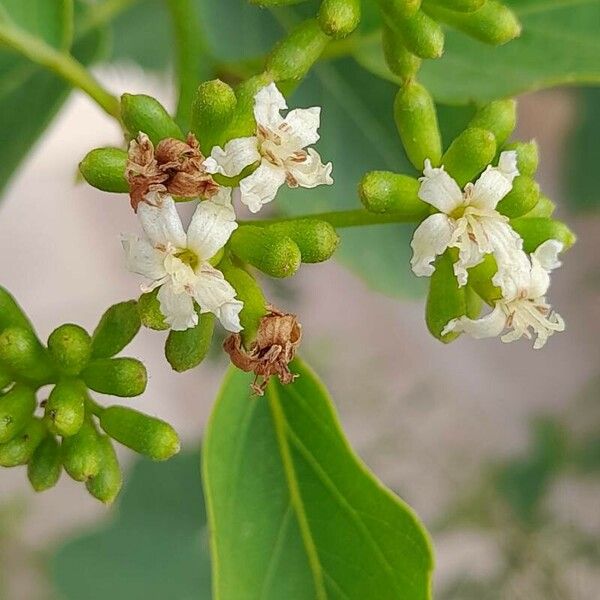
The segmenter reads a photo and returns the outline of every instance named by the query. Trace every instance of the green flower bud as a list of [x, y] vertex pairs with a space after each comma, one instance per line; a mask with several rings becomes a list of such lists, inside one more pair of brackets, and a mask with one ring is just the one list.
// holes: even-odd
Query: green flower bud
[[477, 319], [481, 312], [483, 304], [483, 300], [472, 287], [469, 283], [465, 288], [466, 316], [471, 319]]
[[494, 135], [488, 130], [476, 128], [468, 128], [456, 137], [442, 157], [441, 161], [447, 171], [462, 188], [467, 183], [474, 180], [493, 160], [496, 153], [496, 141]]
[[513, 142], [505, 145], [504, 150], [514, 150], [517, 154], [517, 165], [520, 175], [534, 176], [537, 170], [539, 162], [539, 157], [538, 146], [535, 140], [528, 142]]
[[157, 296], [159, 290], [158, 288], [150, 292], [142, 294], [138, 300], [137, 305], [138, 311], [142, 325], [150, 329], [157, 330], [165, 330], [169, 329], [169, 325], [166, 323], [165, 318], [160, 309], [160, 303]]
[[493, 101], [479, 109], [468, 126], [487, 130], [492, 132], [495, 136], [497, 147], [500, 148], [512, 134], [516, 126], [517, 114], [517, 102], [513, 99]]
[[63, 465], [68, 474], [76, 481], [86, 481], [99, 473], [102, 461], [102, 448], [100, 442], [100, 437], [94, 425], [91, 421], [86, 419], [77, 434], [63, 439], [62, 445]]
[[303, 77], [318, 59], [330, 39], [321, 29], [316, 20], [307, 20], [294, 29], [291, 33], [277, 44], [268, 57], [266, 67], [276, 81], [297, 80]]
[[535, 207], [540, 197], [540, 188], [536, 181], [529, 176], [521, 175], [514, 179], [512, 189], [497, 205], [497, 211], [511, 218], [518, 217], [524, 215]]
[[85, 412], [85, 401], [87, 397], [87, 390], [81, 381], [72, 379], [74, 380], [62, 380], [52, 390], [46, 403], [44, 421], [47, 427], [52, 433], [66, 437], [74, 435], [78, 432], [84, 422]]
[[60, 477], [62, 469], [62, 457], [61, 446], [53, 435], [47, 435], [38, 446], [28, 464], [27, 472], [29, 481], [36, 492], [41, 492], [49, 489], [55, 486]]
[[394, 115], [397, 128], [408, 157], [417, 170], [422, 171], [425, 159], [429, 159], [435, 167], [439, 165], [442, 154], [442, 145], [435, 105], [431, 96], [427, 90], [417, 82], [411, 81], [404, 84], [400, 89], [395, 99], [394, 106]]
[[123, 480], [122, 472], [112, 443], [108, 436], [100, 435], [99, 442], [101, 453], [100, 469], [97, 474], [86, 481], [86, 488], [90, 494], [105, 504], [111, 504], [118, 494], [122, 486]]
[[123, 350], [134, 338], [140, 329], [141, 323], [136, 300], [131, 300], [112, 305], [102, 316], [98, 325], [94, 331], [92, 339], [92, 358], [106, 358], [111, 357]]
[[441, 57], [444, 50], [444, 34], [442, 29], [438, 23], [422, 11], [418, 11], [409, 18], [401, 18], [397, 20], [387, 20], [388, 23], [400, 38], [402, 42], [410, 52], [419, 57], [433, 59]]
[[128, 157], [127, 152], [121, 149], [107, 147], [94, 149], [89, 152], [79, 164], [80, 173], [89, 184], [96, 188], [106, 192], [123, 193], [129, 193], [129, 185], [125, 175], [125, 170]]
[[381, 10], [390, 21], [394, 22], [400, 19], [411, 17], [418, 11], [421, 5], [421, 0], [378, 0]]
[[183, 372], [193, 368], [200, 364], [204, 359], [209, 351], [213, 335], [214, 327], [214, 315], [209, 313], [199, 315], [199, 320], [197, 325], [184, 331], [170, 331], [165, 346], [165, 355], [169, 363], [174, 370], [178, 372]]
[[270, 276], [280, 278], [291, 276], [297, 271], [301, 263], [301, 252], [296, 243], [289, 237], [276, 234], [265, 228], [244, 225], [239, 227], [232, 235], [230, 239], [230, 246], [234, 254], [244, 261], [249, 263]]
[[556, 208], [555, 203], [546, 196], [541, 194], [539, 199], [536, 205], [527, 213], [522, 218], [526, 218], [543, 217], [548, 218], [552, 216]]
[[177, 433], [168, 423], [123, 406], [111, 406], [102, 413], [100, 423], [103, 430], [111, 437], [135, 451], [157, 461], [167, 460], [180, 451], [180, 443]]
[[407, 220], [420, 221], [430, 214], [430, 206], [418, 198], [420, 183], [416, 178], [387, 171], [373, 171], [365, 174], [359, 184], [359, 194], [362, 202], [366, 209], [375, 213], [395, 213], [406, 215]]
[[360, 0], [323, 0], [318, 13], [318, 20], [322, 30], [328, 35], [335, 38], [343, 38], [347, 36], [355, 30], [359, 23], [361, 18], [361, 7]]
[[32, 417], [36, 406], [36, 399], [35, 392], [28, 387], [20, 384], [17, 384], [5, 394], [0, 396], [0, 445], [8, 442], [14, 438], [25, 429]]
[[261, 288], [256, 281], [248, 272], [236, 265], [227, 257], [221, 263], [219, 267], [227, 281], [232, 285], [236, 292], [236, 297], [245, 304], [240, 313], [240, 321], [243, 328], [241, 335], [243, 343], [247, 347], [256, 337], [262, 318], [267, 315], [267, 302], [264, 296]]
[[163, 139], [168, 138], [184, 139], [180, 128], [162, 105], [153, 97], [145, 95], [122, 94], [121, 99], [121, 114], [123, 123], [132, 137], [137, 137], [140, 132], [145, 133], [155, 146]]
[[534, 252], [537, 247], [544, 242], [550, 239], [554, 239], [562, 243], [565, 250], [570, 248], [576, 242], [576, 236], [565, 223], [548, 218], [527, 218], [523, 217], [511, 220], [511, 227], [522, 237], [524, 244], [524, 250], [529, 253]]
[[14, 379], [13, 375], [10, 372], [4, 365], [0, 364], [0, 391], [7, 387], [9, 384], [13, 383]]
[[492, 305], [498, 300], [502, 298], [502, 290], [492, 284], [492, 279], [497, 271], [497, 264], [492, 254], [486, 254], [482, 262], [468, 270], [468, 284], [487, 304]]
[[48, 339], [48, 349], [50, 354], [61, 372], [67, 375], [78, 375], [88, 362], [91, 354], [91, 339], [88, 333], [80, 326], [73, 324], [63, 324], [52, 332]]
[[448, 251], [436, 259], [435, 270], [430, 279], [429, 291], [426, 304], [426, 320], [427, 326], [432, 335], [444, 343], [449, 343], [458, 337], [458, 333], [452, 332], [442, 336], [442, 331], [450, 320], [465, 315], [467, 310], [465, 295], [465, 288], [460, 288], [453, 271], [453, 259]]
[[453, 11], [464, 12], [473, 12], [480, 9], [485, 4], [487, 0], [427, 0], [427, 3], [443, 7]]
[[139, 360], [132, 358], [105, 358], [92, 360], [83, 372], [82, 377], [87, 386], [97, 392], [122, 397], [133, 397], [142, 394], [145, 390], [147, 382], [147, 374], [145, 366]]
[[0, 335], [0, 360], [17, 376], [27, 381], [38, 384], [47, 383], [54, 379], [54, 371], [47, 353], [31, 330], [20, 327], [7, 327]]
[[195, 95], [192, 107], [192, 130], [198, 139], [205, 155], [209, 154], [213, 147], [223, 143], [221, 135], [229, 124], [236, 108], [237, 100], [233, 89], [227, 84], [217, 79], [200, 84]]
[[495, 0], [487, 0], [479, 10], [470, 13], [458, 12], [435, 6], [428, 6], [427, 11], [432, 17], [453, 27], [474, 38], [491, 45], [503, 45], [521, 34], [521, 26], [515, 14], [506, 6]]
[[46, 429], [39, 419], [33, 418], [29, 422], [24, 430], [19, 433], [16, 437], [5, 443], [0, 445], [0, 466], [7, 467], [13, 467], [26, 464], [31, 458], [34, 452], [46, 434]]
[[394, 32], [391, 27], [384, 23], [382, 31], [382, 43], [385, 59], [388, 66], [393, 73], [405, 80], [414, 78], [421, 65], [422, 60], [408, 50], [402, 41], [401, 37]]
[[31, 324], [11, 294], [4, 288], [0, 285], [0, 333], [6, 328], [10, 326], [16, 326], [28, 329], [33, 329]]

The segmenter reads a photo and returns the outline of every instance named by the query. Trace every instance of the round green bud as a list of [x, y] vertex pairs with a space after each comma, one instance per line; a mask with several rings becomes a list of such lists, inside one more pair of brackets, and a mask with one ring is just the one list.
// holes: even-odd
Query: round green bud
[[163, 139], [170, 138], [183, 139], [182, 131], [159, 101], [149, 95], [122, 94], [121, 99], [121, 114], [123, 123], [132, 137], [137, 137], [140, 132], [145, 133], [155, 146]]
[[13, 467], [26, 464], [31, 458], [34, 452], [46, 434], [46, 429], [39, 419], [33, 418], [29, 422], [24, 430], [19, 433], [16, 437], [5, 443], [0, 445], [0, 466], [7, 467]]
[[160, 303], [157, 297], [159, 289], [157, 288], [151, 292], [145, 293], [140, 296], [137, 303], [138, 311], [142, 325], [150, 329], [157, 330], [165, 330], [169, 329], [169, 325], [166, 323], [165, 318], [160, 309]]
[[168, 423], [123, 406], [111, 406], [102, 413], [100, 423], [102, 428], [109, 436], [135, 451], [157, 461], [167, 460], [180, 451], [180, 443], [177, 433]]
[[78, 432], [84, 422], [85, 412], [85, 401], [87, 397], [87, 390], [81, 381], [73, 379], [74, 380], [62, 380], [53, 388], [45, 405], [45, 410], [44, 421], [47, 427], [52, 433], [66, 437], [74, 435]]
[[0, 363], [0, 391], [1, 391], [14, 381], [14, 377], [10, 372], [7, 367]]
[[412, 53], [421, 58], [425, 58], [434, 59], [442, 56], [444, 49], [444, 34], [442, 29], [438, 23], [432, 19], [424, 12], [419, 10], [415, 14], [408, 18], [401, 18], [395, 21], [386, 21], [400, 38], [405, 47]]
[[88, 333], [80, 326], [73, 324], [63, 324], [52, 332], [48, 339], [48, 350], [55, 363], [61, 372], [67, 375], [77, 375], [85, 366], [89, 360], [91, 353], [91, 339]]
[[55, 486], [60, 477], [62, 469], [62, 459], [61, 446], [53, 435], [47, 435], [41, 442], [34, 452], [32, 457], [28, 464], [27, 472], [29, 481], [36, 492], [41, 492], [49, 489]]
[[102, 316], [92, 336], [92, 358], [109, 358], [120, 352], [132, 341], [139, 331], [141, 322], [136, 300], [131, 300], [112, 305]]
[[514, 179], [511, 191], [497, 204], [497, 211], [511, 218], [519, 217], [531, 211], [536, 205], [540, 196], [540, 188], [536, 181], [530, 177], [525, 175], [520, 175]]
[[31, 329], [20, 327], [7, 327], [0, 335], [0, 360], [18, 377], [37, 384], [48, 383], [54, 379], [54, 371], [47, 353]]
[[407, 220], [419, 221], [430, 214], [430, 206], [421, 200], [418, 196], [420, 184], [416, 178], [387, 171], [373, 171], [365, 174], [359, 184], [359, 194], [362, 202], [366, 209], [374, 213], [392, 213], [406, 215]]
[[316, 20], [308, 20], [303, 22], [298, 26], [286, 37], [277, 44], [267, 59], [266, 69], [276, 81], [295, 80], [301, 79], [316, 62], [329, 41], [329, 37], [322, 31]]
[[361, 17], [361, 7], [360, 0], [323, 0], [318, 13], [318, 20], [322, 30], [328, 35], [335, 38], [344, 38], [353, 32], [359, 24]]
[[230, 239], [230, 246], [233, 253], [241, 259], [267, 274], [273, 277], [282, 278], [293, 275], [301, 265], [301, 252], [296, 243], [289, 237], [272, 233], [265, 228], [244, 225], [239, 227], [232, 235]]
[[468, 286], [472, 288], [487, 304], [492, 305], [498, 300], [502, 298], [502, 290], [492, 284], [492, 279], [497, 271], [497, 264], [492, 254], [486, 254], [482, 262], [468, 270]]
[[6, 328], [12, 326], [22, 327], [28, 329], [32, 329], [31, 324], [11, 294], [4, 288], [0, 285], [0, 333]]
[[513, 142], [505, 145], [503, 149], [509, 151], [511, 150], [516, 151], [517, 157], [517, 165], [520, 175], [534, 176], [538, 168], [539, 160], [539, 155], [538, 146], [535, 140], [531, 140], [530, 142]]
[[145, 390], [147, 382], [147, 374], [145, 366], [139, 360], [132, 358], [104, 358], [92, 360], [82, 373], [82, 377], [86, 385], [91, 389], [97, 392], [122, 397], [133, 397], [142, 394]]
[[379, 0], [380, 7], [385, 17], [391, 21], [394, 22], [400, 19], [411, 17], [419, 10], [422, 0]]
[[170, 330], [165, 346], [165, 355], [169, 363], [174, 370], [178, 372], [183, 372], [199, 365], [204, 359], [209, 351], [213, 335], [214, 327], [214, 315], [210, 313], [199, 314], [198, 324], [194, 327], [181, 331]]
[[102, 449], [100, 443], [100, 437], [94, 425], [91, 421], [86, 419], [78, 432], [74, 435], [63, 439], [62, 446], [63, 465], [68, 474], [76, 481], [86, 481], [90, 478], [96, 476], [100, 470], [102, 459]]
[[556, 208], [555, 203], [542, 193], [536, 205], [527, 213], [522, 217], [526, 218], [543, 217], [548, 218], [552, 216]]
[[339, 237], [332, 225], [324, 221], [313, 219], [301, 219], [297, 220], [284, 221], [267, 226], [267, 231], [277, 236], [286, 236], [290, 238], [295, 242], [299, 249], [301, 254], [301, 259], [303, 263], [318, 263], [326, 261], [333, 255], [339, 244]]
[[119, 493], [122, 486], [123, 480], [122, 472], [112, 442], [108, 436], [100, 435], [99, 442], [101, 453], [100, 469], [97, 474], [87, 480], [85, 485], [90, 494], [105, 504], [111, 504]]
[[496, 153], [496, 141], [494, 135], [488, 130], [476, 128], [467, 128], [455, 138], [442, 157], [441, 161], [447, 171], [462, 188], [467, 183], [474, 180], [493, 160]]
[[439, 165], [442, 154], [442, 144], [434, 101], [426, 88], [414, 81], [405, 83], [400, 89], [396, 96], [394, 104], [394, 115], [397, 128], [407, 156], [417, 170], [422, 171], [425, 159], [429, 159], [435, 167]]
[[126, 164], [128, 157], [127, 152], [121, 149], [107, 147], [94, 149], [89, 152], [79, 164], [80, 173], [89, 184], [96, 188], [106, 192], [121, 193], [129, 193], [129, 185], [125, 175]]
[[506, 99], [492, 102], [484, 106], [478, 110], [469, 124], [469, 127], [484, 129], [492, 132], [495, 136], [497, 148], [500, 148], [512, 134], [516, 126], [517, 114], [517, 102], [513, 99]]
[[428, 0], [429, 3], [446, 8], [450, 10], [461, 12], [473, 12], [480, 9], [485, 4], [487, 0]]
[[400, 77], [404, 80], [414, 78], [421, 65], [421, 59], [409, 51], [404, 44], [400, 36], [395, 33], [385, 22], [382, 29], [382, 45], [386, 62], [390, 70], [396, 75]]
[[6, 443], [13, 439], [24, 430], [32, 418], [36, 405], [36, 399], [35, 392], [30, 388], [24, 385], [17, 384], [3, 395], [0, 395], [0, 444]]
[[469, 283], [465, 288], [466, 316], [471, 319], [477, 319], [481, 312], [483, 305], [483, 300], [477, 293]]
[[548, 218], [539, 217], [531, 218], [524, 217], [511, 220], [511, 227], [522, 237], [524, 244], [524, 250], [529, 253], [534, 252], [537, 247], [544, 242], [551, 239], [557, 240], [563, 244], [565, 250], [570, 248], [576, 242], [576, 235], [571, 231], [567, 225], [562, 222]]

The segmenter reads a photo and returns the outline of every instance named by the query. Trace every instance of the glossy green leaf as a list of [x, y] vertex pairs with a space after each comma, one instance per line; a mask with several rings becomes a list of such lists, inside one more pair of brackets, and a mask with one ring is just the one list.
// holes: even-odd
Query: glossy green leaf
[[298, 360], [291, 369], [300, 375], [294, 384], [286, 386], [271, 381], [264, 397], [251, 396], [249, 387], [253, 376], [231, 369], [217, 402], [205, 436], [203, 472], [212, 539], [213, 597], [225, 600], [305, 600], [344, 599], [413, 600], [430, 598], [432, 552], [427, 534], [411, 509], [382, 485], [352, 451], [342, 432], [329, 396], [314, 374]]

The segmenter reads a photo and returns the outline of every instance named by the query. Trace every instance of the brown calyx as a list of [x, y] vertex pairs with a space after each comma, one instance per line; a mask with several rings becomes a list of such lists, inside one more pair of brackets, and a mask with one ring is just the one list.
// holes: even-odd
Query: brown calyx
[[193, 134], [189, 133], [186, 142], [172, 138], [161, 140], [155, 149], [149, 138], [141, 132], [137, 139], [131, 140], [126, 174], [130, 187], [131, 206], [136, 210], [138, 205], [149, 192], [167, 193], [175, 196], [191, 198], [195, 197], [208, 198], [218, 192], [218, 185], [206, 171], [203, 165], [204, 157], [200, 151], [198, 142]]
[[263, 395], [270, 377], [276, 375], [283, 384], [292, 383], [297, 376], [289, 371], [289, 364], [294, 358], [302, 336], [302, 331], [295, 315], [284, 313], [269, 305], [269, 312], [261, 321], [256, 338], [247, 350], [243, 345], [241, 336], [237, 333], [229, 336], [225, 341], [223, 346], [235, 366], [246, 372], [254, 372], [256, 376], [251, 388], [256, 395]]

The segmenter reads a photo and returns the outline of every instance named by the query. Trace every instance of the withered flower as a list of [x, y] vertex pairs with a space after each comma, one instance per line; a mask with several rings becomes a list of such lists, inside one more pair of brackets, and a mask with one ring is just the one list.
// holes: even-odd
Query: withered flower
[[284, 313], [270, 305], [269, 312], [261, 321], [256, 339], [248, 349], [244, 348], [240, 334], [235, 332], [224, 341], [224, 350], [228, 353], [233, 364], [240, 369], [246, 372], [254, 372], [256, 376], [251, 388], [255, 394], [262, 396], [265, 390], [270, 377], [276, 375], [283, 384], [292, 383], [297, 376], [289, 371], [289, 364], [294, 358], [302, 336], [301, 326], [298, 322], [295, 315]]

